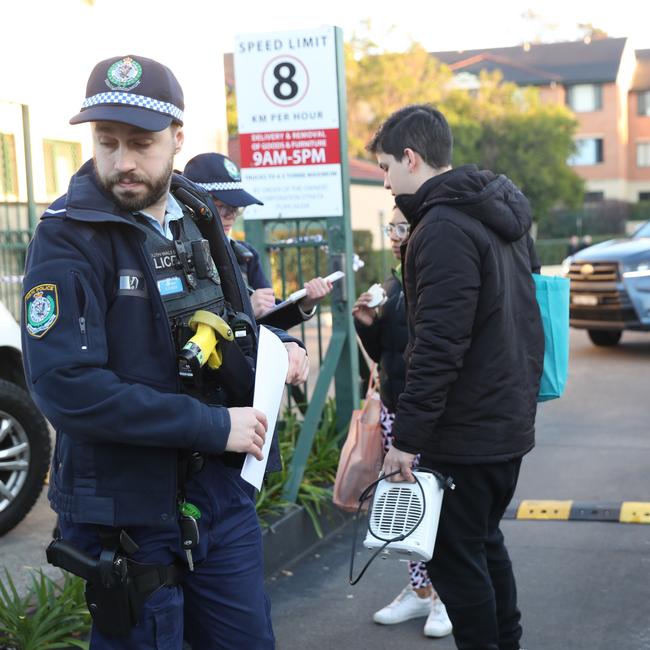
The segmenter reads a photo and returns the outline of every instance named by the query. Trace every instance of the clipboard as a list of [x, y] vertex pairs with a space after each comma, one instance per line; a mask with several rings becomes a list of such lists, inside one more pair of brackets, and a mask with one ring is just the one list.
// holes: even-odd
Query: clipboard
[[[277, 304], [259, 317], [258, 322], [262, 323], [266, 318], [282, 309], [294, 304], [306, 296], [306, 289], [303, 288], [292, 293], [284, 300]], [[336, 282], [345, 276], [344, 272], [340, 271], [336, 271], [323, 278], [332, 282]]]

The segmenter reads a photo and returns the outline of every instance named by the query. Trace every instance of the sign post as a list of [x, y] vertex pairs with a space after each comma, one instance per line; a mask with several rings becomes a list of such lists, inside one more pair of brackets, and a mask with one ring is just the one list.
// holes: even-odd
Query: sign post
[[348, 156], [341, 146], [341, 125], [346, 123], [341, 119], [339, 99], [341, 87], [339, 83], [336, 52], [337, 30], [333, 27], [322, 27], [317, 29], [241, 36], [236, 38], [234, 63], [241, 159], [242, 181], [253, 195], [262, 197], [264, 206], [251, 206], [246, 212], [246, 219], [263, 219], [340, 217], [344, 216], [341, 162]]
[[[358, 356], [351, 309], [355, 294], [352, 260], [352, 237], [350, 213], [345, 78], [342, 30], [336, 27], [325, 27], [285, 32], [241, 35], [236, 37], [234, 58], [242, 179], [246, 189], [264, 202], [263, 206], [250, 206], [245, 213], [246, 238], [261, 252], [266, 250], [265, 225], [284, 219], [323, 219], [326, 227], [330, 271], [343, 270], [346, 277], [332, 290], [332, 339], [306, 414], [300, 441], [295, 453], [298, 465], [306, 463], [306, 454], [302, 457], [309, 429], [319, 421], [332, 373], [335, 378], [338, 426], [341, 430], [347, 425], [352, 411], [359, 403]], [[302, 473], [299, 467], [291, 473], [285, 495], [295, 498]]]

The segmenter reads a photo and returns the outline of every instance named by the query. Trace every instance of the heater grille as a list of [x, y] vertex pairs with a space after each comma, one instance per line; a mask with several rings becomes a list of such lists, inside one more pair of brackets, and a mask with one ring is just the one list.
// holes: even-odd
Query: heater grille
[[410, 487], [395, 486], [387, 490], [377, 498], [373, 504], [370, 527], [375, 534], [387, 537], [393, 537], [408, 533], [416, 526], [423, 512], [423, 506], [422, 497], [419, 489], [414, 490]]

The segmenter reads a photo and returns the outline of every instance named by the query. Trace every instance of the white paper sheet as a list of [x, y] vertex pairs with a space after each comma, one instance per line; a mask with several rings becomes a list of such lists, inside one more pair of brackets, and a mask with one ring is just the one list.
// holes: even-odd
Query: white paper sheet
[[288, 358], [287, 349], [277, 336], [264, 326], [260, 326], [254, 392], [253, 407], [261, 411], [266, 415], [268, 422], [268, 428], [263, 447], [263, 460], [258, 460], [249, 452], [245, 458], [241, 473], [242, 478], [259, 490], [261, 486], [267, 462], [268, 456], [283, 395], [288, 367]]

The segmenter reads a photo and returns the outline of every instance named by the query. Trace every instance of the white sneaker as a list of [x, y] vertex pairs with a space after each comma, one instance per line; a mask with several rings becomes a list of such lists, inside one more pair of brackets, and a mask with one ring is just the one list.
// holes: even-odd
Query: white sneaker
[[443, 637], [449, 635], [452, 631], [452, 624], [447, 614], [445, 606], [438, 597], [432, 602], [432, 607], [424, 626], [424, 634], [429, 637]]
[[432, 611], [433, 603], [431, 596], [420, 598], [410, 585], [400, 591], [400, 593], [390, 604], [376, 612], [373, 616], [373, 620], [377, 623], [387, 625], [396, 624], [410, 619], [427, 616]]

